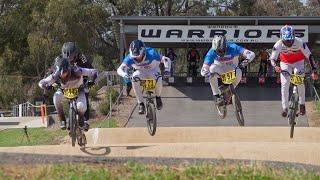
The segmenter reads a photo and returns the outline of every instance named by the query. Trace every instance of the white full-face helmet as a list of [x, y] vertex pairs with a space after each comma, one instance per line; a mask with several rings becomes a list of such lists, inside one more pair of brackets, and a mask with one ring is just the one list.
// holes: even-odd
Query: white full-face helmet
[[223, 35], [218, 35], [214, 36], [214, 37], [212, 41], [212, 49], [218, 54], [216, 55], [223, 56], [225, 54], [227, 47], [227, 41], [225, 36]]

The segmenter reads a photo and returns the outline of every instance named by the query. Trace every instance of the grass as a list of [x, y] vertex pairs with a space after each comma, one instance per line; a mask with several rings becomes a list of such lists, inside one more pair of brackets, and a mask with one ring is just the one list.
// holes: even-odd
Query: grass
[[27, 129], [27, 134], [28, 132], [30, 142], [29, 143], [25, 134], [24, 129], [20, 128], [22, 129], [8, 129], [0, 131], [0, 147], [24, 146], [37, 145], [52, 145], [59, 144], [61, 139], [67, 135], [67, 132], [59, 129], [36, 128], [31, 128]]
[[145, 179], [212, 179], [261, 179], [320, 179], [319, 175], [313, 172], [309, 172], [301, 171], [289, 168], [272, 168], [263, 166], [253, 165], [250, 166], [241, 164], [233, 165], [216, 165], [208, 163], [188, 166], [184, 165], [169, 166], [159, 165], [149, 165], [133, 162], [127, 162], [126, 164], [108, 165], [76, 164], [64, 164], [46, 165], [42, 166], [38, 165], [28, 166], [7, 166], [0, 166], [0, 178], [7, 179], [67, 179], [137, 179], [135, 180]]
[[97, 121], [90, 123], [90, 128], [114, 128], [119, 127], [116, 120], [112, 119], [108, 119], [110, 120], [105, 120]]
[[[31, 128], [27, 129], [27, 134], [28, 132], [30, 142], [29, 143], [25, 134], [24, 129], [20, 128], [22, 129], [8, 129], [0, 131], [0, 147], [26, 146], [41, 145], [55, 145], [60, 144], [62, 139], [68, 134], [67, 131], [59, 130], [61, 129], [45, 128]], [[109, 128], [118, 127], [118, 126], [115, 120], [111, 119], [112, 120], [107, 120], [92, 122], [91, 127], [92, 128]], [[0, 176], [1, 178], [1, 174], [0, 172]]]
[[316, 104], [316, 108], [317, 112], [319, 112], [320, 114], [320, 101], [317, 101]]

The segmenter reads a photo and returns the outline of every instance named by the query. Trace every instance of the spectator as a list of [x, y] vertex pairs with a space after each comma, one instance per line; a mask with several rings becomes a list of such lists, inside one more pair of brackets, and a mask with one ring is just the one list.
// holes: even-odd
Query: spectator
[[194, 78], [195, 77], [197, 76], [197, 72], [198, 64], [200, 59], [200, 55], [198, 49], [197, 51], [195, 47], [193, 47], [188, 51], [187, 55], [188, 69], [188, 73], [189, 77], [191, 74]]
[[[126, 96], [128, 97], [132, 97], [130, 94], [132, 87], [132, 83], [130, 77], [123, 77], [123, 82], [126, 88]], [[131, 76], [133, 74], [134, 70], [132, 67], [129, 68], [125, 71]]]
[[126, 89], [126, 95], [127, 97], [131, 97], [130, 93], [132, 88], [132, 83], [130, 79], [128, 78], [123, 78], [123, 81], [125, 85]]
[[174, 52], [172, 48], [168, 48], [167, 51], [166, 57], [170, 58], [171, 62], [171, 75], [173, 75], [175, 68], [174, 70], [175, 66], [175, 59], [177, 56]]
[[267, 68], [269, 64], [268, 60], [269, 58], [269, 54], [266, 50], [266, 48], [264, 48], [260, 51], [259, 55], [260, 59], [260, 68], [259, 66], [258, 76], [261, 77], [263, 76], [265, 79], [267, 72]]
[[[242, 65], [240, 68], [242, 72], [242, 75], [240, 83], [244, 84], [247, 83], [247, 79], [246, 76], [247, 78], [248, 66], [243, 67]], [[239, 58], [239, 64], [242, 64], [240, 63], [246, 59], [243, 55], [240, 55]]]

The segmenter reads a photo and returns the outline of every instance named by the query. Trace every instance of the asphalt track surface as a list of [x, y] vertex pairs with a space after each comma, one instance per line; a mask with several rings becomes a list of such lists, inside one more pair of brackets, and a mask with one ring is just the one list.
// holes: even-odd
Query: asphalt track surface
[[[226, 119], [221, 119], [218, 115], [215, 108], [211, 91], [210, 86], [166, 86], [163, 90], [162, 94], [164, 106], [162, 110], [157, 111], [158, 127], [181, 127], [214, 126], [238, 126], [238, 123], [234, 114], [234, 110], [231, 105], [228, 108], [228, 113]], [[288, 126], [287, 119], [280, 117], [281, 109], [281, 98], [280, 87], [242, 87], [244, 86], [236, 88], [242, 102], [243, 111], [245, 120], [245, 126]], [[142, 127], [146, 126], [145, 115], [139, 115], [136, 109], [126, 127]], [[299, 116], [297, 119], [297, 126], [308, 127], [307, 117], [305, 116]]]

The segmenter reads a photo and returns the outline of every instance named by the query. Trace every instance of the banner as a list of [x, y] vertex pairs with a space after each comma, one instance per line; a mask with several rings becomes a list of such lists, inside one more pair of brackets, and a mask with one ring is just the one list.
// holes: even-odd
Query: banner
[[[138, 36], [139, 40], [146, 42], [158, 42], [193, 43], [211, 43], [212, 39], [215, 35], [225, 35], [229, 41], [233, 41], [237, 43], [274, 43], [279, 40], [280, 36], [280, 30], [282, 26], [275, 25], [269, 26], [255, 26], [221, 25], [204, 25], [200, 26], [192, 25], [189, 26], [185, 25], [139, 25], [138, 28]], [[308, 26], [304, 25], [293, 26], [296, 36], [302, 38], [304, 42], [308, 42]]]

